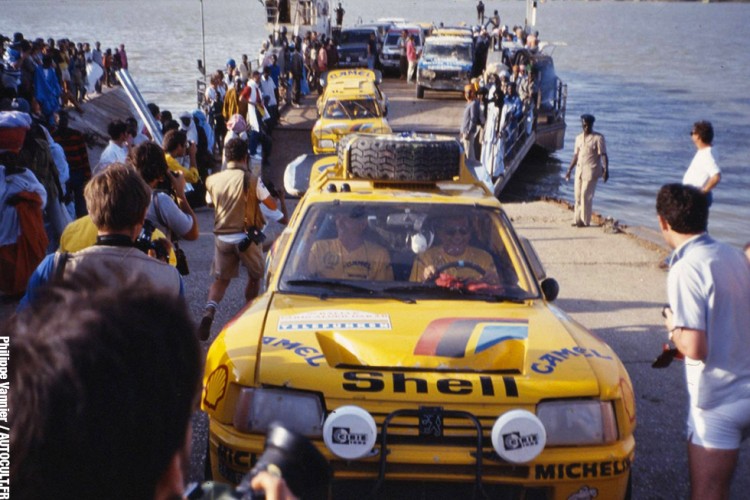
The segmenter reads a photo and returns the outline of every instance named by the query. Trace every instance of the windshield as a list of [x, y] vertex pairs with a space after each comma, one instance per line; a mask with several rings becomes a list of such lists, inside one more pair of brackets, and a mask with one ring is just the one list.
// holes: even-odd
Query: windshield
[[424, 48], [424, 57], [450, 58], [468, 62], [472, 62], [472, 52], [471, 45], [467, 44], [462, 45], [444, 44], [426, 44]]
[[515, 238], [508, 229], [509, 223], [503, 213], [495, 209], [430, 203], [322, 203], [311, 206], [301, 224], [283, 269], [279, 287], [280, 291], [327, 296], [347, 296], [358, 295], [396, 298], [400, 300], [438, 299], [457, 300], [518, 301], [536, 297], [538, 292]]
[[[384, 46], [390, 46], [394, 47], [398, 46], [399, 40], [401, 37], [401, 32], [394, 31], [388, 33], [384, 42]], [[409, 34], [414, 35], [414, 41], [415, 47], [421, 46], [421, 39], [417, 31], [409, 30]]]
[[323, 114], [323, 118], [343, 119], [356, 120], [361, 119], [381, 117], [380, 110], [375, 99], [359, 99], [349, 100], [329, 99], [324, 107]]
[[365, 44], [368, 42], [373, 31], [357, 30], [359, 31], [342, 31], [340, 38], [340, 44]]

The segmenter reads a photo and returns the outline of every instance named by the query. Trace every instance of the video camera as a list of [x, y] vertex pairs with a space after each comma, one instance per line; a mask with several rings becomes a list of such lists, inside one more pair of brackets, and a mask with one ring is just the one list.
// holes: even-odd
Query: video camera
[[[307, 438], [285, 428], [278, 424], [271, 424], [266, 438], [264, 451], [250, 472], [244, 476], [239, 485], [232, 491], [228, 493], [231, 498], [250, 500], [265, 498], [265, 493], [252, 490], [250, 484], [253, 478], [262, 471], [266, 471], [280, 474], [293, 494], [303, 500], [315, 500], [327, 498], [331, 474], [331, 469], [326, 459]], [[205, 490], [212, 486], [207, 483], [187, 493], [188, 500], [199, 500], [205, 498], [215, 498]]]

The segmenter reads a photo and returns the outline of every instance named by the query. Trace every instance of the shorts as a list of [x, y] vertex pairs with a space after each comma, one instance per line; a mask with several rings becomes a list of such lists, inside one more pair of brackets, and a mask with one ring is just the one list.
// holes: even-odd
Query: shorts
[[750, 398], [736, 400], [708, 409], [690, 407], [688, 419], [688, 442], [706, 448], [731, 450], [739, 449], [742, 441], [750, 436]]
[[262, 276], [264, 265], [263, 253], [261, 247], [256, 244], [252, 244], [241, 254], [236, 244], [228, 243], [215, 238], [215, 253], [211, 268], [211, 275], [216, 278], [227, 279], [231, 279], [239, 276], [239, 266], [240, 261], [247, 270], [249, 278], [259, 280]]

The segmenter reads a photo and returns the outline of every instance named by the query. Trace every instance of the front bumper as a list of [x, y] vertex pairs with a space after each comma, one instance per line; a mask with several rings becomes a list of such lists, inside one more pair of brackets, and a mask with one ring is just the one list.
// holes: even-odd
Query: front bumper
[[[542, 498], [565, 499], [587, 492], [594, 492], [599, 498], [616, 499], [625, 498], [635, 444], [632, 435], [613, 444], [601, 446], [547, 448], [532, 462], [520, 465], [506, 462], [499, 458], [486, 437], [474, 436], [474, 442], [459, 446], [434, 441], [421, 443], [414, 439], [404, 440], [383, 431], [380, 424], [380, 436], [371, 456], [360, 460], [344, 461], [332, 455], [320, 439], [314, 441], [315, 445], [331, 463], [336, 483], [349, 483], [366, 484], [369, 491], [382, 491], [385, 483], [394, 481], [405, 482], [450, 483], [463, 484], [470, 490], [507, 491], [510, 498], [522, 498], [525, 492], [532, 492]], [[232, 426], [220, 424], [211, 419], [209, 444], [212, 469], [215, 480], [237, 483], [250, 469], [263, 451], [265, 436], [237, 433]], [[467, 422], [467, 429], [475, 425]], [[379, 453], [385, 447], [387, 454]]]

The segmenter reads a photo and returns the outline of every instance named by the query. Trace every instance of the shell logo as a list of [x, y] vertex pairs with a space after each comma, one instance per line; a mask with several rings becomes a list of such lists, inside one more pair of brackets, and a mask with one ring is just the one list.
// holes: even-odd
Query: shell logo
[[205, 386], [203, 402], [204, 406], [212, 410], [216, 410], [218, 404], [226, 394], [228, 375], [228, 369], [225, 365], [221, 365], [212, 372], [209, 376]]

